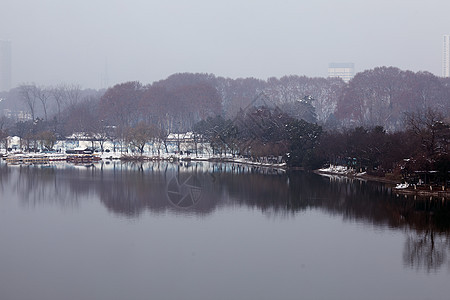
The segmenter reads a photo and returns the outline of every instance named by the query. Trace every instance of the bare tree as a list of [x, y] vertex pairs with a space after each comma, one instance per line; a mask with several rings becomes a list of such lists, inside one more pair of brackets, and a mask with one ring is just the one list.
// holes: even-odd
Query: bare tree
[[21, 98], [29, 110], [32, 118], [33, 120], [35, 119], [36, 105], [37, 97], [38, 93], [37, 92], [37, 88], [35, 84], [23, 84], [19, 86], [19, 89], [21, 97]]
[[7, 130], [4, 130], [0, 129], [0, 145], [3, 145], [3, 149], [4, 148], [6, 152], [8, 148], [8, 134]]
[[73, 85], [66, 85], [65, 88], [65, 92], [67, 101], [69, 106], [74, 106], [78, 103], [81, 98], [81, 86], [76, 84], [71, 84]]
[[8, 119], [7, 117], [3, 115], [3, 116], [0, 117], [0, 130], [1, 130], [5, 127], [6, 127], [7, 122], [8, 124]]
[[439, 111], [428, 108], [428, 109], [419, 111], [415, 113], [405, 113], [406, 119], [406, 127], [410, 130], [417, 136], [421, 139], [422, 146], [428, 155], [428, 156], [433, 157], [440, 150], [439, 147], [442, 147], [442, 142], [447, 141], [447, 137], [449, 129], [444, 124], [443, 119], [444, 121], [443, 115]]
[[54, 133], [50, 131], [41, 131], [37, 136], [37, 138], [41, 147], [41, 149], [52, 150], [56, 142], [56, 137]]
[[36, 96], [40, 101], [42, 105], [44, 112], [44, 116], [46, 122], [48, 120], [47, 109], [48, 101], [51, 97], [52, 94], [51, 93], [50, 89], [49, 89], [45, 87], [39, 87], [35, 89], [36, 95]]
[[130, 146], [136, 150], [142, 155], [144, 152], [145, 145], [156, 137], [158, 133], [156, 127], [152, 125], [148, 125], [140, 121], [135, 128], [129, 128], [127, 131], [127, 141]]
[[61, 110], [66, 102], [67, 98], [66, 97], [66, 86], [61, 84], [51, 89], [51, 94], [57, 106], [58, 114], [58, 120], [62, 119], [61, 118]]

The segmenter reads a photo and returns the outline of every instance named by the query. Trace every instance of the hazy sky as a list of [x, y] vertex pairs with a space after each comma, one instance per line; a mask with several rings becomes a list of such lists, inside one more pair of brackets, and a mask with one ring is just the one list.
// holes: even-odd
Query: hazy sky
[[450, 34], [450, 0], [378, 0], [374, 1], [356, 0], [228, 0], [224, 1], [206, 0], [122, 0], [0, 0], [0, 39], [12, 41], [13, 69], [13, 85], [28, 82], [51, 85], [63, 82], [80, 84], [84, 87], [98, 88], [102, 86], [102, 77], [107, 69], [109, 85], [136, 79], [146, 84], [179, 72], [199, 72], [234, 78], [245, 77], [267, 78], [293, 74], [326, 77], [329, 62], [354, 62], [356, 71], [361, 71], [379, 66], [394, 66], [415, 71], [428, 71], [441, 76], [442, 34]]

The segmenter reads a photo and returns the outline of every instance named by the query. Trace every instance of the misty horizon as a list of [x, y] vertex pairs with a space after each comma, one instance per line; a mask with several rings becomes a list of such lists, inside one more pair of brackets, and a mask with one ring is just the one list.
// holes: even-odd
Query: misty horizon
[[446, 15], [450, 4], [434, 0], [426, 3], [415, 1], [380, 1], [371, 5], [352, 0], [336, 3], [324, 0], [311, 3], [262, 1], [231, 1], [221, 3], [199, 0], [187, 3], [180, 1], [164, 3], [135, 0], [128, 2], [98, 0], [84, 3], [65, 3], [49, 0], [36, 2], [23, 0], [17, 1], [5, 0], [0, 13], [0, 40], [10, 40], [12, 45], [12, 88], [29, 81], [44, 86], [62, 82], [79, 84], [85, 88], [106, 88], [122, 82], [137, 81], [148, 84], [178, 73], [206, 73], [228, 78], [254, 78], [263, 79], [293, 75], [312, 77], [326, 77], [328, 64], [334, 62], [350, 62], [355, 64], [355, 73], [381, 66], [394, 66], [404, 70], [431, 72], [437, 76], [441, 76], [442, 36], [450, 32], [450, 22]]

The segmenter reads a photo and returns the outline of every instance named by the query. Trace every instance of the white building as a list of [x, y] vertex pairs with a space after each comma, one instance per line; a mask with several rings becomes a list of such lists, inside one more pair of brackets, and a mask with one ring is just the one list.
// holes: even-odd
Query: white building
[[330, 63], [328, 67], [328, 77], [333, 78], [340, 78], [342, 79], [346, 82], [348, 82], [353, 78], [354, 74], [354, 63]]
[[9, 91], [11, 88], [11, 42], [9, 41], [0, 41], [0, 92], [5, 91]]
[[24, 111], [13, 111], [9, 109], [3, 109], [3, 115], [14, 120], [24, 122], [22, 121], [27, 121], [32, 119], [31, 114]]
[[442, 76], [445, 77], [450, 77], [450, 35], [443, 35], [443, 47], [442, 66]]

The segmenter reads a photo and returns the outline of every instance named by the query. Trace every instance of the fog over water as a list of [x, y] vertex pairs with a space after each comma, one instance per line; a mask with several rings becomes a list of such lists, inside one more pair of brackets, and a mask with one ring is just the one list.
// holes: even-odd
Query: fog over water
[[442, 35], [450, 33], [450, 2], [441, 0], [421, 1], [400, 0], [394, 1], [382, 0], [374, 2], [351, 0], [337, 1], [327, 0], [311, 1], [233, 0], [224, 2], [200, 0], [189, 1], [97, 0], [90, 1], [22, 0], [2, 0], [0, 4], [0, 40], [10, 40], [12, 44], [13, 70], [13, 86], [26, 82], [48, 85], [64, 82], [80, 84], [86, 88], [98, 88], [132, 80], [150, 83], [178, 72], [199, 72], [234, 78], [241, 77], [263, 78], [287, 75], [326, 76], [328, 62], [353, 62], [357, 72], [380, 66], [394, 66], [404, 69], [428, 71], [437, 75], [441, 74]]

